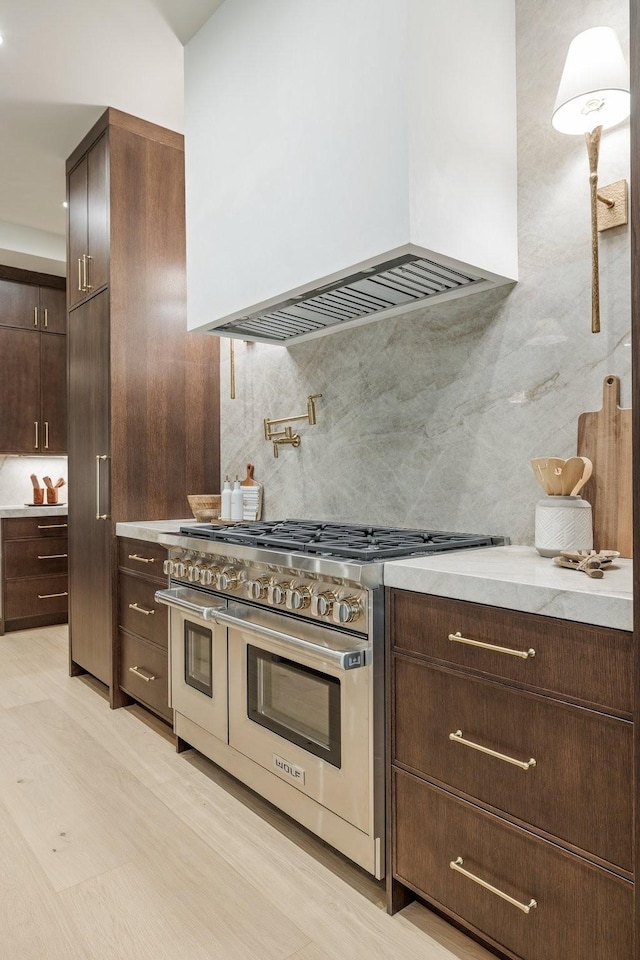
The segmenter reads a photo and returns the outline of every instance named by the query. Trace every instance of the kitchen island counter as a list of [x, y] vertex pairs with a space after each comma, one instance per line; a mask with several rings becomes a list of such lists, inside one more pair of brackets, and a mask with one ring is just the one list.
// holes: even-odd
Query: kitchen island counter
[[0, 519], [33, 516], [37, 517], [55, 515], [66, 515], [68, 510], [68, 506], [65, 502], [64, 504], [35, 506], [19, 505], [0, 506]]
[[541, 557], [532, 546], [504, 546], [459, 551], [388, 562], [383, 569], [385, 586], [585, 623], [631, 631], [633, 627], [632, 594], [632, 560], [618, 559], [599, 581], [575, 570], [558, 567], [551, 559]]

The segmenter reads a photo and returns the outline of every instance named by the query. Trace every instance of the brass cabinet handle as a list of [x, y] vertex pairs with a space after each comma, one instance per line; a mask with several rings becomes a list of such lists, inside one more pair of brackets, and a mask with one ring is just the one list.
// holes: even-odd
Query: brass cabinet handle
[[517, 650], [463, 637], [459, 631], [454, 634], [449, 634], [447, 638], [451, 641], [470, 645], [500, 653], [513, 656], [524, 659], [533, 658], [535, 655], [535, 650], [532, 648], [526, 651]]
[[96, 520], [106, 520], [110, 519], [109, 514], [101, 514], [100, 510], [101, 508], [100, 472], [100, 467], [101, 461], [105, 461], [109, 459], [109, 455], [96, 455]]
[[60, 524], [55, 524], [37, 525], [37, 529], [41, 530], [46, 529], [50, 529], [67, 528], [69, 524], [65, 523]]
[[38, 421], [34, 421], [35, 434], [35, 438], [34, 449], [38, 449], [39, 445], [39, 425]]
[[83, 268], [83, 285], [82, 287], [84, 293], [88, 290], [88, 283], [87, 276], [88, 278], [87, 258], [84, 254], [82, 258]]
[[49, 422], [45, 420], [44, 424], [45, 430], [45, 449], [49, 449]]
[[38, 555], [37, 559], [41, 560], [50, 559], [54, 559], [67, 558], [69, 554], [63, 553], [65, 554], [49, 555]]
[[449, 740], [456, 742], [503, 761], [516, 766], [526, 771], [536, 766], [536, 760], [532, 758], [527, 761], [521, 761], [465, 739], [463, 737], [462, 730], [458, 730], [454, 733], [449, 733]]
[[90, 278], [90, 270], [91, 262], [93, 258], [88, 254], [85, 259], [85, 288], [87, 291], [92, 289], [91, 283], [89, 282]]
[[85, 292], [82, 284], [82, 262], [83, 258], [78, 258], [78, 292]]
[[58, 593], [54, 593], [45, 595], [38, 595], [38, 599], [42, 599], [55, 598], [61, 597], [68, 596], [68, 592], [62, 592]]
[[140, 606], [135, 602], [127, 604], [129, 608], [146, 616], [154, 615], [156, 609], [148, 609]]
[[128, 555], [128, 560], [135, 560], [146, 564], [155, 562], [155, 558], [146, 558], [136, 554], [132, 554]]
[[48, 308], [44, 308], [43, 311], [43, 317], [44, 315], [43, 324], [44, 328], [48, 328]]
[[38, 327], [38, 307], [34, 307], [34, 327]]
[[532, 898], [528, 904], [524, 904], [465, 869], [463, 867], [464, 861], [462, 857], [458, 857], [449, 863], [450, 868], [471, 880], [490, 892], [504, 900], [523, 912], [528, 915], [532, 909], [537, 908], [537, 901]]
[[141, 679], [146, 682], [150, 682], [158, 678], [152, 674], [148, 674], [136, 666], [131, 666], [133, 667], [129, 667], [129, 671], [137, 676]]

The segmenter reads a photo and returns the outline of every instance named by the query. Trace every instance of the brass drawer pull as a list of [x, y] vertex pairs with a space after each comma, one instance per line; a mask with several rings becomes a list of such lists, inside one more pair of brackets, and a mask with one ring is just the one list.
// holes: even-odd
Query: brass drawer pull
[[156, 609], [148, 609], [140, 606], [135, 602], [127, 604], [129, 608], [146, 616], [154, 615]]
[[57, 598], [61, 597], [68, 596], [68, 592], [63, 592], [59, 593], [55, 593], [44, 595], [38, 595], [38, 599], [42, 599]]
[[454, 634], [448, 634], [449, 641], [457, 642], [474, 646], [500, 653], [509, 655], [524, 659], [533, 658], [535, 655], [535, 650], [532, 648], [526, 651], [517, 650], [463, 637], [459, 631]]
[[150, 682], [157, 679], [155, 675], [144, 673], [139, 667], [135, 666], [129, 667], [129, 671], [137, 676], [141, 679], [146, 682]]
[[69, 554], [63, 553], [65, 554], [49, 555], [38, 555], [38, 560], [53, 559], [58, 559], [67, 558]]
[[463, 738], [462, 730], [458, 730], [454, 733], [449, 733], [449, 740], [456, 742], [503, 761], [516, 766], [525, 771], [527, 771], [531, 768], [536, 766], [536, 760], [532, 758], [527, 761], [521, 761], [495, 751], [491, 749]]
[[155, 558], [147, 558], [134, 554], [128, 555], [128, 559], [138, 561], [146, 564], [155, 562]]
[[480, 886], [494, 894], [528, 915], [532, 909], [537, 908], [537, 901], [532, 898], [528, 904], [524, 904], [517, 900], [480, 878], [463, 868], [464, 859], [458, 856], [455, 860], [450, 862], [450, 868], [476, 883]]
[[67, 528], [69, 524], [65, 523], [60, 524], [55, 524], [37, 525], [37, 529], [41, 530], [48, 529], [52, 529]]

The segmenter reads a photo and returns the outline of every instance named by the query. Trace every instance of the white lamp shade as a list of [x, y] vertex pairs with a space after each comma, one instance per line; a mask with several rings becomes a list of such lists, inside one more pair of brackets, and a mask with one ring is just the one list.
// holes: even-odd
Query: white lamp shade
[[630, 113], [629, 72], [617, 35], [611, 27], [593, 27], [576, 36], [570, 44], [553, 112], [552, 123], [555, 129], [568, 134], [581, 134], [592, 131], [596, 126], [611, 127], [626, 119]]

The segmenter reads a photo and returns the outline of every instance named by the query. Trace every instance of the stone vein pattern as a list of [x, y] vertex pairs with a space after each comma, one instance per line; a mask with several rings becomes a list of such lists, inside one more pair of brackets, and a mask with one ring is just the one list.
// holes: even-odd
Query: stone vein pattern
[[[600, 409], [603, 378], [610, 373], [621, 376], [623, 407], [630, 404], [630, 242], [628, 227], [615, 228], [600, 236], [601, 334], [590, 334], [590, 233], [587, 152], [582, 138], [559, 134], [551, 127], [551, 113], [568, 46], [575, 33], [602, 22], [613, 26], [625, 48], [628, 42], [628, 12], [625, 0], [568, 0], [560, 5], [552, 0], [517, 0], [519, 215], [520, 280], [515, 286], [469, 297], [288, 348], [236, 342], [236, 400], [229, 400], [229, 349], [223, 340], [221, 398], [223, 474], [243, 476], [246, 462], [254, 462], [256, 479], [264, 483], [264, 518], [298, 517], [395, 525], [501, 535], [521, 544], [534, 543], [534, 510], [541, 493], [528, 462], [533, 456], [575, 456], [578, 415], [583, 411]], [[277, 460], [263, 435], [263, 418], [304, 414], [307, 394], [323, 393], [317, 404], [317, 426], [297, 425], [302, 441], [300, 449], [283, 448]], [[629, 128], [627, 123], [602, 135], [600, 184], [629, 177]]]

